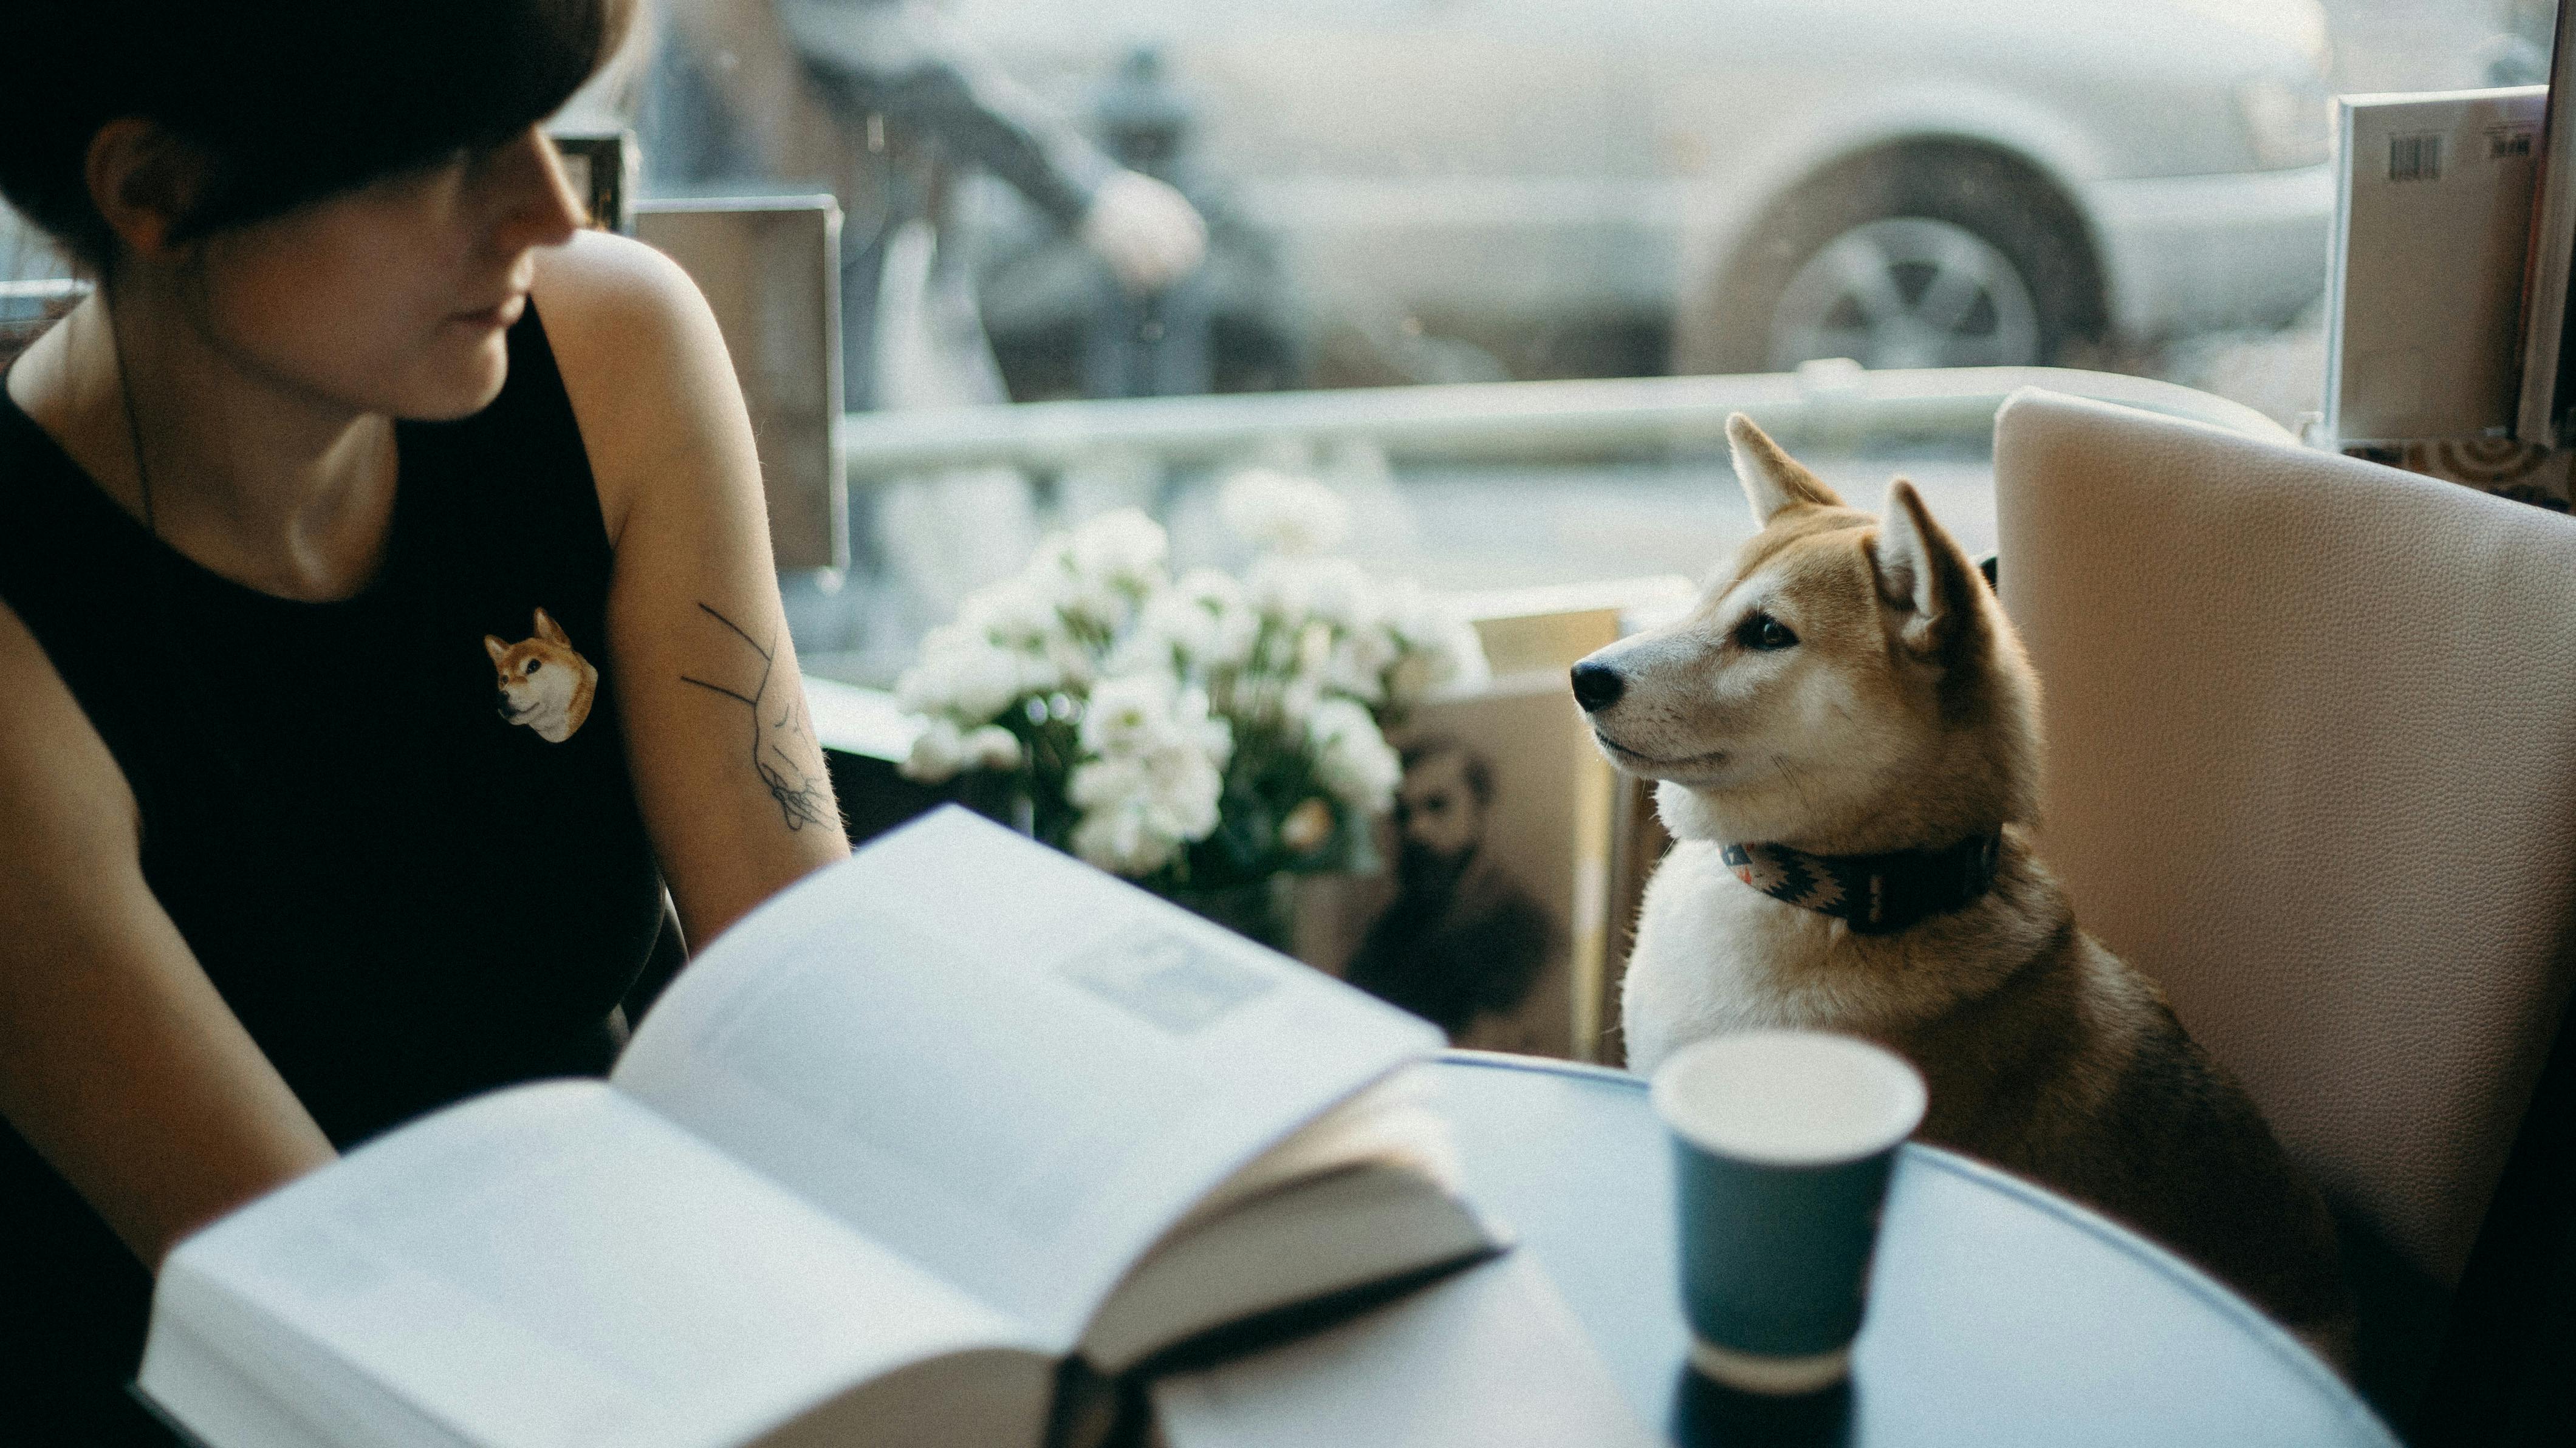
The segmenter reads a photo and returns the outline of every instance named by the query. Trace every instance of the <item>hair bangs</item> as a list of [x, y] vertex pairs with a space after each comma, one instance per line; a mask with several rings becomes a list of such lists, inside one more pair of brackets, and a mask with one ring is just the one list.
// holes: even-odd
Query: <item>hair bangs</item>
[[181, 240], [255, 222], [448, 156], [497, 144], [558, 109], [624, 40], [630, 0], [63, 0], [33, 8], [21, 35], [45, 61], [0, 89], [0, 190], [83, 261], [103, 267], [114, 241], [87, 196], [85, 150], [103, 125], [129, 115], [157, 122], [204, 153], [205, 184], [172, 235]]
[[213, 187], [184, 230], [199, 235], [264, 218], [458, 153], [497, 145], [559, 109], [619, 44], [630, 7], [621, 0], [547, 0], [443, 4], [328, 4], [280, 7], [309, 12], [296, 43], [276, 53], [296, 83], [281, 88], [298, 99], [292, 107], [258, 106], [203, 123], [169, 116], [172, 128], [207, 145], [216, 163]]

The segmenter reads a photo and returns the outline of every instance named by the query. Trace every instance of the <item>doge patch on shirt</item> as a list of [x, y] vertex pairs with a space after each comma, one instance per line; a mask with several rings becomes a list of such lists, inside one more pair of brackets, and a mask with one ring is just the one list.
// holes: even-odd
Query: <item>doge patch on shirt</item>
[[587, 718], [595, 694], [598, 676], [596, 668], [575, 649], [561, 626], [541, 607], [534, 610], [532, 636], [512, 644], [488, 633], [483, 641], [497, 671], [500, 716], [510, 724], [527, 726], [548, 742], [561, 743], [578, 731]]

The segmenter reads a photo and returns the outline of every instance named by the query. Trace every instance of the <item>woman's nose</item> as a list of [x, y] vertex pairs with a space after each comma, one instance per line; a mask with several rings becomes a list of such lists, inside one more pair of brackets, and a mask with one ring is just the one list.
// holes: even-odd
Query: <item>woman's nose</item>
[[511, 248], [565, 243], [589, 219], [583, 198], [573, 189], [553, 141], [533, 125], [512, 145], [508, 164], [502, 168], [501, 184], [508, 188], [503, 239]]

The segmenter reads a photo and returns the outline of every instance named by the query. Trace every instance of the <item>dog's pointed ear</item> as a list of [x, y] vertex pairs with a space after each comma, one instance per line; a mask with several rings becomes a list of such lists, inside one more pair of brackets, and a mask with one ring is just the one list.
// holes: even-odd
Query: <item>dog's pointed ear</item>
[[487, 634], [484, 639], [488, 655], [497, 668], [506, 656], [508, 646], [496, 636]]
[[1887, 606], [1905, 616], [1900, 635], [1909, 650], [1929, 656], [1962, 634], [1959, 626], [1974, 608], [1972, 585], [1982, 585], [1975, 566], [1956, 542], [1931, 515], [1911, 482], [1899, 477], [1889, 484], [1876, 541], [1875, 560], [1879, 592]]
[[1739, 412], [1729, 416], [1726, 429], [1735, 472], [1750, 504], [1757, 527], [1766, 526], [1783, 509], [1802, 503], [1841, 508], [1843, 501], [1811, 471], [1793, 460], [1747, 416]]
[[567, 634], [546, 612], [541, 606], [534, 612], [534, 630], [537, 636], [558, 646], [569, 648], [570, 642]]

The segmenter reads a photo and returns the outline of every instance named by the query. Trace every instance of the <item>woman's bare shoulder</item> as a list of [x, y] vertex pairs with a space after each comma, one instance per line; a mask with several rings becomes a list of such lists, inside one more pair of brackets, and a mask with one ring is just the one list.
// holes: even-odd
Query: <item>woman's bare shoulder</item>
[[608, 233], [585, 230], [564, 246], [540, 253], [533, 295], [589, 453], [612, 538], [618, 536], [636, 489], [669, 474], [668, 459], [693, 450], [710, 427], [728, 431], [742, 408], [721, 332], [697, 285], [669, 258], [642, 243]]
[[567, 311], [567, 320], [577, 325], [664, 322], [693, 304], [703, 308], [697, 289], [677, 263], [658, 250], [632, 238], [585, 228], [563, 245], [536, 252], [535, 291], [540, 307], [546, 311], [549, 335], [557, 329], [556, 312]]

